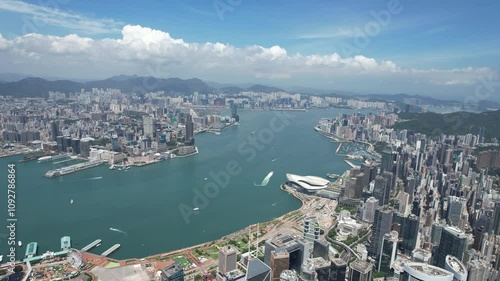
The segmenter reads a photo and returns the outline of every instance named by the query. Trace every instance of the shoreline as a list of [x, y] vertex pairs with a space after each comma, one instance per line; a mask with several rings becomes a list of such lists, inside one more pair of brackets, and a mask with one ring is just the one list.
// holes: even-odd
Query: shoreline
[[[198, 244], [182, 248], [141, 257], [132, 257], [120, 259], [116, 259], [108, 256], [106, 257], [89, 252], [85, 252], [75, 249], [76, 250], [82, 253], [86, 261], [93, 264], [93, 268], [98, 266], [105, 267], [107, 263], [114, 262], [119, 263], [121, 267], [136, 264], [142, 264], [144, 259], [146, 262], [167, 263], [162, 259], [169, 259], [172, 255], [181, 254], [187, 251], [192, 251], [201, 248], [207, 247], [214, 244], [223, 242], [228, 237], [237, 235], [241, 233], [248, 233], [252, 231], [255, 232], [257, 225], [277, 224], [281, 222], [284, 218], [293, 213], [301, 210], [307, 205], [303, 198], [297, 196], [297, 191], [291, 190], [285, 187], [285, 182], [278, 187], [283, 191], [288, 193], [300, 201], [301, 204], [299, 208], [287, 212], [280, 216], [270, 220], [249, 225], [243, 228], [227, 234], [217, 239], [208, 241]], [[21, 260], [14, 262], [17, 264], [23, 264], [25, 263]], [[198, 267], [191, 269], [186, 270], [190, 271], [198, 269]], [[130, 262], [134, 260], [134, 264]], [[1, 264], [3, 267], [5, 264]]]
[[[281, 184], [280, 187], [281, 190], [288, 193], [293, 196], [298, 200], [299, 200], [301, 204], [299, 208], [290, 211], [284, 214], [279, 217], [269, 220], [270, 221], [259, 222], [255, 224], [249, 225], [242, 229], [237, 230], [231, 233], [229, 233], [217, 239], [204, 242], [196, 245], [190, 246], [183, 248], [161, 253], [155, 254], [141, 258], [148, 259], [154, 259], [160, 257], [166, 257], [171, 255], [180, 253], [187, 250], [193, 250], [197, 248], [209, 246], [209, 245], [217, 242], [221, 242], [225, 238], [232, 235], [236, 235], [239, 233], [246, 233], [254, 228], [256, 224], [266, 224], [275, 222], [280, 220], [291, 213], [298, 211], [304, 208], [305, 204], [304, 200], [296, 195], [296, 192], [292, 192], [286, 188], [282, 187], [286, 184]], [[140, 258], [127, 258], [129, 259], [117, 260], [115, 261], [124, 261], [134, 259], [142, 259]], [[100, 257], [102, 256], [96, 255]]]
[[108, 257], [103, 257], [99, 255], [91, 253], [83, 252], [99, 258], [104, 258], [108, 260], [112, 260], [118, 262], [126, 262], [131, 260], [135, 260], [139, 261], [142, 259], [151, 260], [155, 260], [171, 256], [175, 254], [179, 254], [186, 251], [189, 251], [209, 246], [212, 244], [224, 241], [226, 237], [237, 235], [240, 233], [247, 233], [253, 229], [258, 224], [268, 224], [281, 221], [283, 218], [292, 213], [299, 211], [306, 206], [304, 199], [297, 196], [295, 191], [284, 188], [285, 184], [281, 184], [280, 187], [281, 190], [291, 195], [296, 199], [300, 201], [300, 207], [296, 209], [289, 211], [278, 217], [267, 221], [260, 222], [253, 224], [247, 226], [243, 228], [227, 234], [217, 239], [208, 241], [195, 245], [160, 253], [142, 257], [137, 257], [122, 259], [115, 259]]

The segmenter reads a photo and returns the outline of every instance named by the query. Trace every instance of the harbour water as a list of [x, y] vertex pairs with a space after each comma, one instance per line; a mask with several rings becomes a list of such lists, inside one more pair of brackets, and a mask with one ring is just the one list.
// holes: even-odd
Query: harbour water
[[[49, 170], [69, 165], [69, 163], [54, 164], [50, 162], [38, 164], [34, 162], [18, 163], [21, 156], [0, 159], [3, 175], [7, 175], [7, 164], [15, 162], [17, 169], [16, 207], [17, 219], [16, 238], [25, 243], [38, 242], [38, 254], [51, 250], [59, 250], [60, 237], [71, 236], [73, 248], [81, 248], [97, 239], [102, 239], [102, 246], [91, 251], [98, 254], [115, 244], [120, 244], [121, 248], [109, 256], [119, 259], [146, 256], [177, 249], [216, 239], [255, 223], [267, 221], [300, 207], [300, 202], [292, 196], [280, 190], [279, 185], [286, 181], [285, 173], [326, 177], [327, 173], [342, 174], [348, 167], [341, 156], [334, 156], [338, 145], [312, 130], [320, 118], [338, 116], [340, 111], [336, 109], [286, 113], [294, 117], [280, 132], [274, 130], [272, 138], [263, 133], [282, 125], [279, 121], [271, 126], [269, 121], [284, 112], [260, 111], [240, 111], [240, 126], [234, 126], [217, 135], [205, 133], [196, 136], [196, 143], [200, 153], [192, 157], [172, 159], [142, 167], [134, 167], [126, 171], [111, 170], [105, 165], [51, 179], [42, 176]], [[180, 203], [193, 208], [194, 190], [203, 191], [204, 186], [214, 181], [209, 174], [227, 170], [228, 162], [237, 163], [242, 172], [230, 178], [230, 183], [213, 198], [208, 199], [208, 205], [191, 215], [188, 223], [179, 210]], [[249, 151], [249, 136], [259, 137], [259, 133], [269, 142], [264, 145], [261, 141], [254, 157]], [[6, 225], [7, 203], [6, 196], [2, 196], [0, 202], [0, 220]], [[272, 170], [273, 175], [265, 187], [255, 187], [254, 182], [260, 183]], [[0, 254], [8, 254], [6, 241], [0, 241]], [[17, 248], [17, 259], [24, 258], [24, 248]], [[5, 225], [0, 232], [7, 233]], [[111, 227], [124, 232], [111, 231]], [[341, 112], [350, 115], [349, 109]], [[3, 188], [6, 194], [6, 181]]]

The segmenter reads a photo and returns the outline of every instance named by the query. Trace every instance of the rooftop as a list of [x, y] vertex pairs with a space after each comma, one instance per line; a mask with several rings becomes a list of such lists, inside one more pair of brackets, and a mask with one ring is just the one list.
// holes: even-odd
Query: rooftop
[[168, 277], [172, 276], [178, 272], [183, 270], [183, 269], [179, 262], [175, 261], [170, 265], [162, 269], [163, 274], [164, 274]]
[[288, 234], [280, 234], [276, 236], [271, 240], [271, 243], [280, 248], [287, 247], [296, 243], [297, 242], [295, 238]]
[[270, 274], [271, 268], [259, 259], [258, 258], [254, 258], [249, 260], [247, 270], [247, 279], [250, 279], [261, 274], [266, 273]]
[[224, 246], [220, 248], [219, 252], [225, 255], [227, 255], [237, 253], [237, 250], [229, 245], [225, 246]]
[[289, 255], [288, 251], [284, 248], [277, 248], [276, 250], [271, 252], [272, 256], [273, 254], [274, 256], [279, 258], [288, 257]]
[[356, 260], [350, 264], [350, 267], [355, 270], [364, 273], [368, 273], [373, 268], [373, 264], [369, 262], [360, 260]]
[[424, 263], [421, 263], [409, 262], [404, 265], [404, 270], [409, 273], [413, 275], [415, 274], [419, 274], [419, 276], [442, 277], [446, 277], [453, 276], [453, 274], [448, 271], [441, 268]]
[[462, 273], [466, 273], [467, 271], [464, 265], [456, 257], [449, 255], [447, 255], [446, 258], [446, 262], [450, 267], [452, 269], [457, 272]]

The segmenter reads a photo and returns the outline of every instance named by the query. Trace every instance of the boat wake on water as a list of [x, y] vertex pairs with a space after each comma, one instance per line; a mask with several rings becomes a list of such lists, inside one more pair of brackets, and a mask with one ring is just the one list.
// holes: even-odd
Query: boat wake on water
[[109, 228], [110, 231], [118, 232], [124, 234], [125, 236], [129, 236], [128, 235], [126, 232], [119, 229], [113, 228]]
[[271, 161], [274, 162], [278, 160], [280, 158], [276, 158]]
[[261, 187], [267, 186], [270, 180], [274, 173], [272, 170], [263, 180], [261, 183], [262, 184], [256, 184], [254, 181], [254, 186]]

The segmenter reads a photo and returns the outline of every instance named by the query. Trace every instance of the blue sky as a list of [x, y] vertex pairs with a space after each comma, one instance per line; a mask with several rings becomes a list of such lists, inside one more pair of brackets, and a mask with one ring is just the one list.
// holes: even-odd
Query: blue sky
[[[442, 92], [441, 86], [473, 85], [478, 75], [497, 75], [500, 67], [500, 32], [499, 1], [432, 1], [386, 0], [354, 1], [350, 0], [310, 1], [217, 0], [203, 1], [187, 0], [119, 1], [73, 0], [23, 1], [3, 0], [0, 4], [0, 32], [10, 54], [4, 57], [10, 59], [10, 69], [19, 72], [43, 73], [43, 67], [55, 60], [54, 53], [27, 46], [28, 42], [14, 43], [15, 39], [34, 33], [44, 36], [63, 38], [70, 34], [76, 34], [80, 38], [90, 38], [92, 46], [81, 50], [80, 58], [75, 58], [75, 52], [57, 52], [76, 65], [81, 64], [91, 48], [99, 42], [100, 48], [108, 40], [122, 40], [124, 26], [138, 26], [167, 33], [169, 37], [191, 44], [220, 43], [238, 50], [238, 59], [245, 58], [252, 62], [253, 72], [229, 77], [222, 71], [216, 76], [213, 71], [201, 72], [198, 65], [190, 75], [189, 61], [171, 58], [169, 53], [154, 54], [150, 57], [138, 56], [146, 64], [151, 63], [155, 57], [161, 65], [168, 65], [169, 73], [183, 77], [204, 76], [199, 78], [227, 82], [265, 82], [276, 85], [291, 85], [294, 81], [321, 88], [332, 88], [365, 92], [372, 87], [349, 87], [347, 82], [329, 81], [326, 66], [332, 67], [331, 62], [325, 63], [323, 59], [335, 54], [346, 60], [339, 63], [343, 66], [350, 63], [349, 59], [358, 56], [375, 60], [378, 65], [388, 61], [407, 73], [404, 84], [409, 83], [434, 85], [434, 92]], [[107, 64], [106, 70], [93, 71], [91, 65], [86, 65], [90, 71], [71, 71], [68, 78], [102, 78], [93, 76], [122, 74], [124, 65], [119, 65], [114, 69]], [[301, 68], [300, 64], [312, 65], [310, 56], [322, 57], [322, 62], [313, 64], [311, 72], [319, 71], [323, 80], [308, 79], [292, 68]], [[265, 54], [274, 46], [286, 51], [286, 56], [270, 55], [267, 61], [254, 61], [255, 50], [249, 49], [252, 45], [262, 47]], [[360, 81], [359, 73], [350, 75], [338, 68], [339, 64], [335, 58], [335, 69], [331, 69], [333, 76], [351, 81]], [[375, 86], [387, 67], [378, 72], [360, 76], [362, 80]], [[378, 25], [378, 33], [368, 37], [369, 43], [361, 45], [355, 42], [367, 34], [370, 23]], [[398, 5], [399, 13], [391, 13], [388, 21], [377, 20], [372, 14], [381, 13], [387, 14], [391, 5]], [[234, 72], [236, 66], [215, 59], [203, 65], [216, 64], [218, 69]], [[408, 76], [437, 69], [443, 72], [411, 80]], [[282, 59], [277, 66], [291, 68], [282, 73], [271, 65], [278, 59]], [[407, 86], [399, 91], [418, 93], [420, 86], [411, 87]], [[398, 92], [397, 81], [392, 88], [381, 88], [379, 92]], [[35, 58], [31, 61], [25, 58], [13, 59], [12, 53]], [[456, 77], [452, 77], [453, 69], [466, 69]], [[58, 76], [69, 72], [65, 69], [59, 73], [55, 71], [46, 74]], [[224, 58], [234, 62], [230, 51], [223, 54]], [[443, 74], [442, 81], [430, 81], [438, 75]], [[396, 80], [392, 69], [390, 75], [382, 76]], [[200, 55], [197, 51], [193, 51], [185, 57]], [[0, 72], [13, 72], [8, 70], [0, 68]], [[40, 5], [46, 2], [52, 3], [47, 6]], [[135, 69], [130, 62], [129, 70]], [[163, 46], [165, 42], [155, 42]]]

